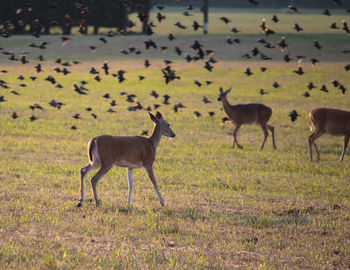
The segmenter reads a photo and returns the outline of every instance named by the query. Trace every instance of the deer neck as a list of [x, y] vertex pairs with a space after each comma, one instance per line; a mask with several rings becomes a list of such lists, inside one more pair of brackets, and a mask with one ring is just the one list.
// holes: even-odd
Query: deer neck
[[153, 130], [152, 134], [149, 138], [149, 139], [152, 144], [155, 150], [157, 148], [160, 142], [162, 134], [161, 135], [161, 130], [159, 125], [155, 125], [154, 129]]
[[223, 107], [226, 113], [229, 115], [231, 111], [231, 107], [232, 107], [230, 103], [228, 101], [226, 96], [225, 96], [222, 101]]

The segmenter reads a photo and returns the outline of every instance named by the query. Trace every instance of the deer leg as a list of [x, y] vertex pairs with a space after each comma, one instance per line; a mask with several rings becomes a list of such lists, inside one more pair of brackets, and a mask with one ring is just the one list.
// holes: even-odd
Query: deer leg
[[266, 125], [261, 125], [262, 130], [264, 134], [264, 139], [260, 149], [260, 151], [262, 150], [267, 139], [268, 135], [268, 133]]
[[233, 132], [234, 141], [233, 142], [233, 147], [234, 149], [236, 143], [238, 147], [238, 148], [243, 149], [243, 148], [238, 142], [237, 137], [238, 131], [241, 126], [240, 124], [237, 124]]
[[133, 170], [130, 168], [127, 169], [128, 179], [128, 200], [127, 202], [129, 208], [130, 206], [131, 195], [133, 184]]
[[96, 169], [97, 169], [98, 165], [97, 163], [92, 163], [85, 167], [80, 170], [81, 174], [81, 196], [78, 203], [77, 207], [81, 207], [84, 199], [84, 178], [86, 174]]
[[110, 170], [111, 166], [107, 167], [106, 166], [102, 166], [98, 172], [92, 177], [91, 182], [93, 192], [96, 204], [97, 207], [99, 205], [99, 201], [97, 195], [96, 187], [97, 183], [101, 178], [105, 176], [106, 173]]
[[153, 172], [153, 168], [150, 166], [146, 166], [148, 167], [144, 167], [154, 187], [159, 199], [162, 206], [164, 206], [164, 202], [158, 189], [155, 177]]
[[320, 131], [316, 131], [310, 135], [308, 139], [309, 145], [309, 151], [310, 161], [312, 161], [312, 146], [313, 144], [315, 149], [317, 156], [318, 161], [320, 158], [320, 154], [317, 148], [317, 146], [314, 141], [318, 138], [324, 134], [324, 131], [318, 130]]
[[273, 148], [276, 149], [277, 149], [275, 141], [274, 131], [274, 127], [270, 125], [266, 125], [267, 128], [271, 131], [272, 137]]
[[346, 134], [348, 135], [345, 135], [344, 139], [344, 143], [342, 153], [340, 159], [340, 161], [343, 161], [343, 158], [345, 154], [348, 144], [350, 136], [350, 134]]

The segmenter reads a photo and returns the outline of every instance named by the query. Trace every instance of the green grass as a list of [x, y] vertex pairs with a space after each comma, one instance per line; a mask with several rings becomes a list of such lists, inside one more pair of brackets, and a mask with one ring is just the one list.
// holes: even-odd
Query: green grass
[[[345, 155], [343, 163], [338, 162], [343, 142], [342, 138], [325, 135], [318, 140], [321, 156], [320, 162], [308, 162], [307, 139], [310, 133], [307, 123], [307, 114], [310, 109], [321, 106], [349, 109], [349, 94], [342, 95], [331, 83], [335, 78], [348, 89], [350, 85], [349, 73], [342, 68], [349, 62], [339, 50], [348, 48], [348, 38], [342, 33], [336, 34], [319, 31], [302, 34], [288, 34], [287, 38], [292, 56], [303, 53], [309, 58], [315, 56], [322, 61], [313, 68], [310, 63], [303, 63], [304, 77], [291, 72], [299, 66], [295, 61], [288, 64], [280, 61], [284, 54], [277, 49], [265, 52], [274, 57], [274, 61], [263, 62], [243, 60], [240, 55], [256, 46], [256, 40], [264, 35], [248, 30], [240, 36], [243, 44], [236, 49], [228, 50], [223, 41], [227, 34], [217, 26], [217, 33], [206, 36], [187, 34], [178, 34], [177, 40], [170, 44], [162, 34], [150, 38], [172, 48], [178, 45], [193, 53], [189, 47], [197, 38], [208, 48], [215, 48], [215, 58], [219, 60], [212, 73], [204, 70], [202, 61], [186, 64], [169, 49], [164, 55], [157, 50], [145, 51], [142, 42], [149, 38], [141, 35], [110, 39], [106, 45], [101, 44], [96, 36], [83, 37], [73, 36], [67, 47], [62, 47], [57, 36], [43, 37], [39, 40], [26, 36], [1, 39], [1, 47], [13, 52], [28, 51], [30, 63], [25, 65], [8, 60], [1, 54], [0, 70], [8, 70], [0, 78], [8, 83], [9, 89], [0, 88], [0, 93], [7, 101], [0, 104], [0, 204], [0, 269], [42, 268], [47, 269], [100, 269], [115, 268], [147, 269], [260, 268], [270, 269], [293, 268], [309, 269], [332, 268], [345, 269], [350, 267], [349, 252], [350, 214], [349, 155]], [[135, 93], [144, 107], [161, 104], [162, 98], [155, 99], [149, 95], [152, 90], [171, 96], [171, 105], [163, 105], [159, 108], [177, 136], [173, 139], [163, 138], [158, 149], [154, 170], [161, 193], [165, 200], [165, 207], [160, 206], [156, 193], [143, 170], [135, 170], [131, 209], [127, 208], [127, 177], [124, 168], [114, 168], [99, 183], [97, 189], [102, 203], [100, 207], [95, 206], [88, 176], [85, 181], [86, 199], [82, 208], [76, 208], [80, 193], [79, 169], [87, 165], [86, 144], [91, 137], [101, 134], [139, 135], [143, 129], [152, 130], [152, 124], [146, 111], [129, 112], [125, 109], [130, 105], [119, 92]], [[270, 123], [275, 127], [278, 150], [273, 150], [270, 136], [263, 151], [258, 151], [264, 134], [256, 126], [242, 126], [238, 139], [245, 150], [232, 149], [232, 124], [219, 124], [225, 115], [216, 99], [220, 86], [234, 88], [228, 98], [233, 103], [261, 102], [274, 109]], [[112, 73], [124, 68], [127, 80], [120, 85], [114, 77], [101, 74], [102, 81], [98, 84], [88, 72], [93, 65], [99, 70], [107, 59]], [[164, 65], [161, 59], [172, 59], [174, 68], [182, 79], [165, 86], [160, 69]], [[59, 57], [65, 60], [79, 59], [82, 63], [68, 68], [72, 73], [66, 76], [52, 71], [57, 65], [52, 61]], [[119, 50], [133, 45], [143, 50], [142, 56], [122, 56]], [[79, 96], [73, 89], [73, 84], [87, 80], [88, 96]], [[31, 49], [26, 45], [33, 40], [37, 43], [42, 40], [51, 41], [47, 50]], [[33, 112], [39, 119], [33, 122], [28, 121], [32, 113], [28, 106], [36, 103], [41, 104], [45, 110]], [[35, 74], [36, 56], [44, 54], [43, 73]], [[317, 87], [308, 99], [302, 96], [311, 80]], [[50, 74], [64, 87], [60, 89], [44, 80]], [[312, 42], [316, 37], [324, 46], [321, 54], [312, 47]], [[193, 82], [194, 78], [202, 82], [209, 79], [215, 84], [198, 88]], [[262, 14], [245, 14], [246, 19], [258, 24]], [[66, 104], [59, 110], [48, 105], [51, 98]], [[294, 108], [301, 116], [294, 122], [289, 121], [288, 114]], [[171, 107], [181, 101], [187, 108], [176, 114]], [[107, 113], [111, 99], [116, 99], [116, 113]], [[95, 121], [84, 108], [91, 107], [98, 117]], [[152, 66], [146, 70], [142, 64], [145, 58], [151, 59]], [[88, 45], [99, 44], [96, 54], [89, 52]], [[255, 75], [248, 77], [242, 72], [249, 66]], [[325, 83], [330, 90], [328, 94], [318, 90]], [[213, 103], [206, 105], [200, 100], [206, 95]], [[274, 80], [283, 85], [278, 90], [272, 87]], [[270, 94], [262, 96], [258, 93], [261, 87]], [[194, 118], [194, 110], [203, 113], [199, 119]], [[10, 117], [15, 110], [20, 117], [14, 120]], [[147, 78], [140, 84], [137, 75], [143, 75]], [[109, 92], [112, 98], [106, 101], [102, 96]], [[76, 120], [71, 117], [79, 112], [82, 119]], [[270, 40], [275, 42], [281, 38], [279, 34]], [[21, 74], [26, 78], [22, 82], [16, 78]], [[10, 90], [16, 90], [20, 96], [11, 95]], [[261, 65], [268, 68], [264, 74], [260, 70]], [[28, 77], [33, 75], [39, 78], [33, 82]], [[209, 111], [215, 111], [214, 117], [207, 116]], [[325, 17], [315, 15], [321, 22]], [[69, 129], [74, 124], [78, 130]]]

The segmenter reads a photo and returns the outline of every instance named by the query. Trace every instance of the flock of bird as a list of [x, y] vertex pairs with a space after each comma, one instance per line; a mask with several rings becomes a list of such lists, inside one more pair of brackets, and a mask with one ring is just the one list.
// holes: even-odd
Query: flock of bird
[[[175, 44], [174, 49], [176, 54], [184, 59], [187, 63], [195, 61], [203, 61], [203, 67], [208, 73], [208, 78], [218, 62], [214, 57], [215, 50], [206, 48], [197, 40], [193, 40], [191, 47], [191, 53], [184, 53], [184, 49]], [[259, 38], [258, 43], [266, 48], [272, 49], [279, 48], [284, 55], [283, 60], [288, 63], [293, 59], [288, 51], [288, 41], [283, 37], [275, 45], [266, 39], [276, 33], [266, 19], [262, 19], [260, 27], [266, 38]], [[124, 75], [128, 72], [122, 69], [113, 73], [106, 60], [100, 70], [92, 66], [89, 73], [96, 82], [102, 82], [101, 74], [115, 78], [121, 83], [128, 79]], [[119, 93], [132, 105], [126, 108], [130, 111], [145, 110], [150, 111], [163, 106], [157, 103], [150, 106], [143, 106], [134, 93], [124, 92]], [[38, 78], [37, 74], [42, 73], [45, 59], [43, 53], [37, 57], [32, 76], [26, 79], [23, 75], [17, 76], [21, 87], [26, 87], [24, 81], [36, 83]], [[165, 85], [181, 79], [177, 72], [172, 66], [173, 62], [169, 60], [164, 60], [165, 67], [160, 69]], [[58, 66], [52, 70], [67, 77], [73, 72], [69, 68], [82, 63], [78, 61], [64, 61], [59, 57], [55, 62]], [[29, 64], [26, 51], [18, 55], [5, 48], [0, 48], [0, 52], [11, 60], [24, 65]], [[72, 85], [72, 90], [78, 95], [89, 95], [88, 81], [82, 80]], [[245, 59], [251, 59], [258, 56], [261, 60], [273, 60], [261, 51], [255, 47], [241, 56]], [[145, 50], [159, 50], [164, 53], [169, 47], [159, 45], [149, 37], [143, 42]], [[156, 27], [155, 22], [147, 20], [140, 10], [138, 17], [145, 25], [148, 36], [154, 35], [152, 28]], [[19, 90], [10, 90], [11, 86], [6, 80], [7, 70], [3, 69], [0, 72], [5, 75], [0, 80], [0, 88], [9, 89], [11, 94], [20, 95]], [[344, 19], [339, 27], [335, 21], [328, 27], [332, 29], [342, 29], [346, 35], [350, 35], [350, 31], [347, 23]], [[156, 101], [162, 96], [163, 105], [171, 105], [169, 101], [171, 97], [167, 94], [162, 95], [154, 90], [150, 94]], [[38, 119], [35, 110], [44, 110], [44, 106], [36, 103], [28, 106], [32, 113], [29, 120], [34, 121]], [[114, 31], [109, 31], [107, 35], [98, 38], [99, 42], [107, 43], [108, 39], [117, 34], [126, 35], [124, 31], [118, 29]], [[126, 55], [141, 55], [142, 51], [134, 47], [121, 49], [120, 53]], [[43, 41], [37, 44], [32, 42], [27, 45], [43, 52], [48, 48], [49, 42]], [[111, 94], [107, 93], [102, 97], [109, 101], [110, 107], [107, 112], [112, 113], [116, 112], [114, 108], [117, 104], [115, 99], [111, 99]], [[166, 15], [162, 13], [165, 7], [158, 5], [156, 18], [158, 23], [166, 22]], [[51, 73], [44, 79], [58, 88], [64, 88]], [[67, 104], [53, 99], [47, 102], [49, 106], [60, 109]], [[340, 82], [335, 80], [331, 83], [345, 95], [346, 87]], [[207, 86], [215, 82], [208, 80], [202, 82], [194, 80], [194, 84], [198, 87]], [[239, 38], [228, 37], [225, 41], [228, 45], [242, 42]], [[173, 109], [176, 113], [187, 106], [179, 102], [173, 105]], [[182, 15], [187, 17], [192, 15], [193, 6], [187, 6]], [[61, 38], [62, 46], [68, 46], [72, 39], [63, 35]], [[292, 110], [288, 115], [293, 123], [299, 115], [296, 110]], [[305, 98], [310, 97], [309, 91], [316, 87], [312, 81], [307, 86], [308, 91], [303, 94]], [[3, 38], [11, 38], [9, 33], [4, 26], [0, 33]], [[176, 44], [177, 37], [170, 32], [166, 39]], [[301, 77], [305, 72], [301, 65], [293, 72]], [[306, 56], [299, 55], [295, 57], [299, 64], [307, 60]], [[192, 26], [194, 31], [204, 27], [194, 20]], [[176, 21], [175, 26], [185, 31], [189, 27]], [[99, 117], [92, 111], [92, 107], [85, 108], [95, 120]], [[226, 17], [220, 17], [221, 22], [229, 26], [231, 20]], [[316, 50], [322, 50], [322, 45], [315, 40], [313, 46]], [[298, 32], [304, 31], [302, 27], [296, 22], [293, 29]], [[149, 68], [152, 64], [150, 59], [144, 59], [144, 67]], [[271, 19], [274, 25], [281, 20], [274, 14]], [[289, 5], [288, 9], [296, 13], [300, 10], [295, 6]], [[242, 32], [233, 26], [229, 31], [235, 34]], [[254, 74], [249, 67], [244, 72], [248, 77]], [[332, 0], [333, 4], [341, 7], [343, 3], [339, 0]], [[323, 13], [326, 17], [332, 15], [330, 9], [325, 9]], [[310, 59], [313, 66], [320, 62], [316, 57]], [[204, 95], [202, 101], [205, 105], [212, 102]], [[0, 95], [0, 104], [7, 101], [5, 95]], [[12, 112], [11, 117], [16, 120], [20, 115], [16, 112]], [[329, 91], [324, 83], [319, 90], [326, 92]], [[80, 112], [71, 116], [75, 119], [81, 119]], [[90, 52], [95, 52], [98, 48], [94, 46], [89, 46]], [[248, 0], [253, 6], [259, 5], [258, 1]], [[345, 73], [350, 70], [350, 63], [344, 66]], [[258, 92], [262, 95], [269, 94], [263, 88]], [[278, 82], [274, 82], [272, 86], [276, 88], [282, 87]], [[200, 112], [193, 111], [196, 118], [202, 117]], [[146, 78], [140, 74], [137, 79], [141, 82]], [[345, 54], [350, 53], [350, 50], [344, 49], [340, 52]], [[208, 116], [215, 116], [215, 111], [209, 111]], [[265, 72], [268, 68], [260, 67], [261, 72]], [[147, 130], [143, 130], [141, 135], [147, 135]], [[221, 122], [225, 123], [228, 119], [224, 117]], [[78, 129], [74, 124], [70, 129]], [[37, 31], [34, 36], [39, 37]]]

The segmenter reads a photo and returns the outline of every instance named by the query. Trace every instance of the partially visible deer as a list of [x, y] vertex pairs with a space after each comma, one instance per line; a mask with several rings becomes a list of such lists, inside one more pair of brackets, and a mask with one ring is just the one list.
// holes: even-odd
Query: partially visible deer
[[84, 176], [89, 172], [98, 169], [100, 170], [92, 177], [91, 182], [93, 193], [97, 207], [99, 204], [96, 189], [97, 182], [115, 165], [127, 168], [128, 182], [128, 206], [130, 206], [131, 193], [133, 184], [133, 169], [144, 167], [154, 187], [162, 206], [164, 202], [159, 192], [153, 170], [153, 163], [155, 159], [156, 151], [161, 139], [162, 135], [169, 137], [175, 137], [175, 133], [171, 130], [170, 126], [163, 118], [161, 114], [158, 111], [155, 117], [152, 113], [149, 113], [151, 119], [155, 124], [155, 125], [152, 135], [148, 138], [137, 136], [118, 136], [102, 135], [92, 138], [89, 142], [87, 148], [89, 161], [89, 165], [81, 169], [81, 196], [77, 207], [81, 207], [84, 199]]
[[312, 145], [314, 145], [317, 154], [317, 158], [320, 159], [320, 154], [314, 141], [325, 133], [330, 135], [337, 136], [344, 136], [344, 143], [342, 152], [340, 157], [340, 161], [342, 161], [344, 157], [348, 144], [350, 136], [350, 112], [342, 110], [327, 108], [318, 108], [309, 112], [308, 119], [309, 125], [312, 132], [308, 139], [309, 153], [310, 161], [312, 161]]
[[244, 124], [256, 124], [260, 126], [264, 134], [264, 140], [260, 148], [262, 150], [267, 139], [268, 135], [268, 130], [270, 130], [272, 137], [272, 141], [274, 149], [277, 149], [275, 142], [274, 131], [274, 127], [267, 124], [272, 114], [271, 108], [266, 106], [262, 104], [242, 104], [232, 105], [228, 102], [227, 97], [228, 93], [230, 93], [232, 87], [225, 91], [221, 87], [219, 95], [218, 101], [222, 102], [225, 111], [231, 121], [235, 126], [233, 133], [234, 140], [233, 143], [233, 149], [236, 143], [240, 150], [244, 148], [237, 142], [237, 136], [239, 128]]

